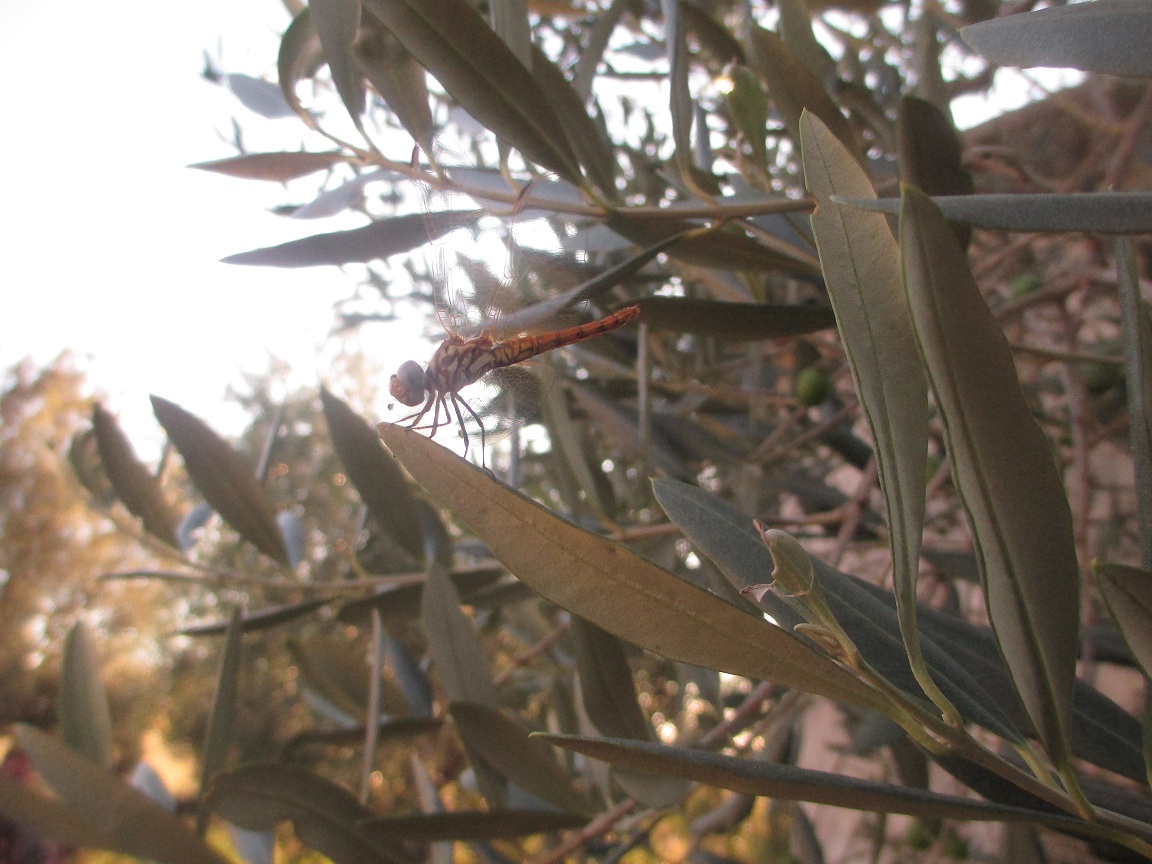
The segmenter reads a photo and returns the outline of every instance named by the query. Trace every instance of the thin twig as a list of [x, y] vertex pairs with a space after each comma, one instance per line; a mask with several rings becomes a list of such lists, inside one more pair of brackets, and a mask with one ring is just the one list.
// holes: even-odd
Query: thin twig
[[798, 448], [818, 440], [845, 420], [855, 415], [859, 407], [856, 402], [845, 406], [831, 415], [823, 421], [790, 441], [787, 446], [770, 452], [765, 455], [758, 455], [764, 448], [763, 444], [756, 453], [749, 457], [749, 461], [757, 463], [763, 466], [788, 457]]
[[1124, 365], [1124, 358], [1119, 356], [1101, 355], [1095, 355], [1091, 353], [1064, 351], [1027, 345], [1016, 342], [1009, 342], [1010, 348], [1015, 352], [1032, 355], [1043, 359], [1071, 363], [1096, 364], [1103, 364], [1120, 366]]
[[1102, 184], [1105, 189], [1113, 189], [1121, 183], [1130, 164], [1136, 148], [1145, 132], [1149, 119], [1152, 115], [1152, 84], [1147, 84], [1139, 101], [1124, 122], [1123, 132], [1109, 162]]
[[862, 474], [854, 494], [837, 509], [842, 513], [843, 518], [834, 547], [828, 562], [832, 567], [838, 567], [849, 542], [854, 536], [859, 526], [868, 499], [878, 480], [878, 467], [876, 458], [871, 458]]
[[[1072, 485], [1075, 497], [1072, 506], [1073, 536], [1080, 568], [1085, 568], [1092, 557], [1087, 549], [1091, 494], [1087, 449], [1087, 436], [1088, 414], [1085, 406], [1087, 399], [1083, 378], [1079, 371], [1065, 365], [1061, 370], [1067, 404], [1068, 423], [1072, 441]], [[1070, 343], [1075, 337], [1075, 327], [1066, 311], [1060, 316], [1066, 338]]]
[[557, 864], [592, 840], [596, 839], [611, 830], [616, 823], [635, 812], [640, 805], [634, 799], [628, 798], [613, 808], [599, 815], [580, 831], [575, 832], [546, 855], [535, 860], [532, 864]]
[[508, 666], [495, 677], [494, 682], [498, 687], [506, 682], [515, 670], [524, 666], [546, 651], [564, 636], [571, 629], [571, 620], [569, 619], [555, 628], [527, 650], [513, 657]]
[[778, 696], [783, 688], [772, 682], [764, 681], [757, 684], [736, 709], [720, 723], [711, 729], [696, 742], [695, 746], [700, 749], [714, 749], [727, 743], [736, 735], [764, 714], [763, 703]]

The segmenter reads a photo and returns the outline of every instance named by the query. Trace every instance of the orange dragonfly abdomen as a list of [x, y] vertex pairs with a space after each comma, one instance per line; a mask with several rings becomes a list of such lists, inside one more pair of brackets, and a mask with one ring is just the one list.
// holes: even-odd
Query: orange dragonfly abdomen
[[604, 334], [623, 326], [639, 315], [640, 310], [639, 306], [628, 306], [596, 321], [535, 335], [518, 336], [494, 343], [492, 350], [497, 360], [491, 368], [498, 368], [526, 361], [540, 354]]

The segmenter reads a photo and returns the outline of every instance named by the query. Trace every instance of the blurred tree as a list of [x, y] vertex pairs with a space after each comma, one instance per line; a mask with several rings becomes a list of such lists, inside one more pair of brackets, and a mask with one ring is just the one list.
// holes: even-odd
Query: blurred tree
[[67, 463], [67, 452], [74, 436], [86, 425], [89, 413], [87, 395], [82, 391], [83, 375], [64, 356], [46, 370], [35, 370], [28, 361], [7, 373], [0, 399], [0, 462], [3, 520], [0, 538], [0, 563], [5, 579], [0, 602], [0, 658], [3, 693], [0, 703], [4, 724], [18, 720], [51, 724], [59, 656], [69, 616], [84, 608], [90, 598], [96, 576], [122, 556], [139, 554], [135, 543], [119, 534], [111, 523], [93, 513]]

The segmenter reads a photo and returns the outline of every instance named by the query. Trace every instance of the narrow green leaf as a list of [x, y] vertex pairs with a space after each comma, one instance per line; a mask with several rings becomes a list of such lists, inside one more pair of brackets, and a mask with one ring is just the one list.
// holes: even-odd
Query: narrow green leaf
[[645, 458], [649, 464], [664, 474], [682, 479], [691, 478], [692, 472], [665, 438], [654, 431], [646, 443], [642, 445], [636, 412], [628, 410], [619, 401], [608, 398], [601, 391], [577, 381], [567, 382], [566, 389], [573, 398], [575, 406], [587, 417], [585, 422], [589, 422], [618, 449], [632, 458]]
[[916, 78], [915, 92], [917, 97], [933, 105], [942, 113], [949, 111], [952, 94], [943, 78], [941, 58], [941, 41], [938, 35], [939, 24], [938, 17], [933, 10], [925, 9], [911, 24], [911, 54], [910, 71]]
[[[411, 759], [411, 771], [412, 783], [416, 790], [421, 810], [426, 813], [440, 813], [444, 811], [444, 803], [427, 767], [422, 760], [413, 755]], [[448, 843], [433, 843], [425, 851], [423, 860], [429, 864], [454, 864], [453, 845]]]
[[[365, 199], [365, 188], [371, 184], [382, 181], [397, 182], [403, 175], [389, 169], [380, 168], [364, 170], [336, 186], [322, 190], [310, 201], [291, 210], [289, 215], [292, 220], [311, 220], [331, 217], [349, 211], [361, 204]], [[424, 72], [420, 67], [420, 75]]]
[[[1109, 234], [1131, 234], [1152, 232], [1152, 192], [1095, 192], [1085, 193], [1002, 194], [936, 196], [932, 198], [946, 218], [989, 229], [1028, 232], [1093, 232]], [[900, 199], [844, 199], [838, 196], [837, 203], [890, 214], [899, 214]]]
[[463, 740], [490, 765], [499, 771], [512, 783], [541, 800], [568, 812], [591, 815], [590, 804], [575, 792], [550, 747], [534, 738], [517, 722], [493, 707], [477, 703], [453, 701], [449, 710]]
[[138, 459], [127, 437], [112, 414], [97, 403], [93, 407], [92, 422], [96, 443], [104, 471], [116, 494], [132, 514], [140, 519], [147, 532], [173, 548], [178, 548], [176, 537], [177, 516], [165, 501], [157, 479]]
[[333, 446], [351, 481], [379, 528], [393, 538], [418, 561], [423, 559], [424, 543], [420, 517], [410, 483], [385, 452], [372, 426], [358, 415], [342, 400], [322, 387], [321, 401]]
[[294, 663], [299, 669], [302, 688], [314, 691], [346, 715], [349, 723], [355, 723], [362, 720], [367, 699], [367, 681], [364, 673], [363, 654], [362, 650], [353, 653], [346, 644], [335, 639], [316, 636], [309, 639], [289, 639], [287, 647]]
[[[1021, 705], [990, 629], [978, 627], [957, 616], [920, 605], [918, 615], [924, 649], [935, 676], [950, 686], [954, 676], [961, 695], [950, 695], [966, 718], [1013, 740], [1020, 740], [1020, 732], [1033, 735], [1031, 721]], [[736, 589], [768, 580], [774, 563], [748, 517], [726, 502], [694, 486], [662, 478], [652, 483], [658, 501], [698, 549], [711, 559]], [[896, 665], [904, 655], [893, 635], [899, 631], [892, 592], [814, 560], [819, 580], [835, 615], [869, 662], [895, 684], [912, 693], [917, 685], [906, 664]], [[1138, 782], [1144, 781], [1140, 722], [1098, 691], [1078, 680], [1075, 684], [1073, 735], [1076, 756]], [[768, 610], [781, 626], [790, 627], [802, 619], [781, 600]]]
[[[280, 605], [264, 609], [241, 617], [239, 623], [241, 632], [250, 632], [274, 627], [305, 616], [327, 604], [333, 602], [333, 598], [318, 598], [296, 603]], [[178, 635], [191, 636], [212, 636], [229, 633], [236, 614], [227, 621], [219, 621], [188, 627], [177, 631]]]
[[357, 35], [361, 14], [361, 0], [310, 0], [308, 8], [336, 89], [354, 122], [359, 128], [365, 105], [365, 93], [363, 79], [353, 58], [353, 44]]
[[690, 0], [679, 0], [678, 13], [687, 32], [691, 34], [702, 51], [709, 55], [717, 68], [721, 68], [732, 62], [742, 64], [746, 62], [743, 46], [730, 28], [713, 17], [702, 5]]
[[[202, 795], [207, 790], [210, 780], [223, 768], [233, 741], [237, 709], [237, 702], [242, 654], [243, 631], [241, 625], [241, 612], [238, 607], [233, 612], [225, 638], [219, 675], [204, 741], [200, 787]], [[198, 816], [198, 832], [203, 834], [206, 828], [208, 813], [202, 796]]]
[[69, 805], [72, 815], [91, 826], [102, 835], [101, 848], [163, 864], [222, 864], [223, 860], [200, 840], [182, 821], [146, 796], [61, 742], [30, 726], [18, 723], [14, 729], [17, 740], [30, 757], [37, 771], [51, 790]]
[[[962, 167], [962, 144], [950, 117], [930, 102], [910, 96], [903, 96], [898, 107], [897, 135], [901, 181], [920, 189], [931, 196], [948, 195], [970, 195], [974, 190], [974, 184], [970, 173]], [[966, 225], [954, 225], [961, 247], [967, 250], [972, 229]], [[837, 190], [835, 194], [847, 197], [852, 194], [846, 190]]]
[[616, 782], [626, 794], [648, 807], [660, 809], [681, 807], [692, 791], [692, 782], [685, 779], [669, 775], [656, 775], [632, 770], [623, 766], [616, 766], [613, 770], [613, 776]]
[[[422, 663], [423, 657], [414, 654], [406, 648], [404, 644], [391, 635], [386, 635], [384, 640], [390, 675], [381, 679], [383, 709], [390, 714], [411, 715], [413, 719], [432, 718], [434, 708], [432, 687], [426, 667]], [[385, 724], [377, 724], [377, 734], [400, 734], [400, 729], [393, 730]]]
[[813, 31], [812, 22], [812, 9], [806, 0], [780, 0], [778, 6], [780, 14], [779, 33], [782, 40], [791, 50], [795, 57], [800, 60], [817, 81], [835, 79], [837, 75], [835, 62], [817, 39]]
[[373, 26], [365, 26], [354, 47], [355, 57], [361, 70], [403, 126], [427, 155], [432, 156], [435, 127], [430, 106], [425, 70], [406, 48], [388, 30], [369, 18], [365, 23]]
[[1013, 823], [1004, 826], [1003, 840], [1001, 848], [1002, 860], [1016, 862], [1016, 864], [1048, 864], [1049, 858], [1042, 843], [1040, 834], [1036, 827], [1017, 823]]
[[[596, 732], [604, 736], [637, 740], [652, 740], [652, 730], [641, 708], [621, 640], [578, 616], [573, 616], [571, 630], [583, 707]], [[677, 778], [632, 772], [626, 768], [619, 768], [614, 772], [616, 781], [627, 794], [650, 807], [674, 807], [680, 804], [692, 790], [689, 784]]]
[[978, 821], [1032, 821], [1084, 835], [1098, 833], [1090, 824], [1074, 818], [1015, 807], [1010, 807], [917, 789], [854, 778], [841, 774], [804, 769], [789, 765], [727, 756], [709, 752], [620, 739], [595, 739], [561, 735], [537, 735], [542, 739], [593, 758], [641, 771], [683, 777], [701, 783], [750, 795], [792, 799], [870, 812], [898, 813], [926, 818], [947, 818]]
[[[923, 634], [970, 672], [990, 698], [1010, 719], [1014, 726], [1028, 736], [1035, 735], [1031, 722], [1020, 701], [990, 628], [976, 626], [956, 616], [921, 606], [918, 615]], [[1117, 704], [1078, 679], [1075, 683], [1072, 723], [1073, 755], [1138, 782], [1143, 781], [1139, 722]], [[887, 593], [873, 586], [872, 591], [884, 600]], [[869, 591], [869, 584], [860, 581], [861, 587]]]
[[421, 485], [462, 519], [515, 575], [547, 599], [597, 624], [605, 630], [662, 656], [747, 677], [765, 679], [882, 710], [885, 702], [872, 690], [786, 632], [672, 575], [618, 544], [582, 530], [492, 479], [490, 475], [416, 432], [382, 423], [378, 428], [385, 443]]
[[593, 518], [600, 519], [615, 511], [611, 502], [612, 490], [598, 481], [591, 465], [595, 457], [585, 449], [586, 426], [578, 422], [569, 403], [567, 387], [552, 387], [544, 394], [541, 421], [552, 444], [560, 490], [565, 505], [576, 521], [581, 521], [588, 514], [593, 514]]
[[251, 764], [217, 776], [209, 791], [206, 804], [218, 816], [250, 830], [271, 830], [282, 821], [291, 821], [297, 837], [304, 843], [339, 864], [409, 864], [413, 861], [396, 845], [374, 840], [357, 828], [358, 824], [373, 817], [373, 813], [362, 806], [351, 793], [309, 770], [296, 766], [276, 764]]
[[281, 563], [288, 563], [288, 554], [276, 520], [275, 513], [262, 488], [241, 456], [201, 420], [176, 404], [157, 396], [151, 396], [154, 414], [183, 458], [189, 475], [204, 498], [240, 536], [268, 556]]
[[638, 701], [630, 667], [625, 656], [622, 642], [614, 636], [576, 615], [572, 620], [571, 635], [584, 708], [596, 731], [608, 737], [629, 738], [648, 741], [651, 737], [651, 730]]
[[697, 228], [688, 231], [672, 235], [646, 248], [617, 265], [546, 301], [537, 303], [518, 311], [512, 311], [502, 317], [502, 326], [507, 327], [509, 332], [531, 328], [547, 323], [559, 314], [584, 302], [598, 298], [638, 273], [661, 253], [688, 237], [700, 233]]
[[[366, 730], [363, 724], [345, 729], [308, 729], [297, 733], [288, 740], [281, 749], [279, 759], [282, 762], [292, 761], [299, 750], [310, 745], [342, 747], [351, 747], [364, 742]], [[376, 736], [377, 747], [387, 743], [393, 744], [437, 732], [444, 724], [440, 718], [426, 717], [406, 717], [379, 723]]]
[[460, 597], [443, 567], [435, 563], [429, 568], [422, 597], [421, 613], [429, 644], [429, 649], [442, 686], [449, 701], [465, 701], [479, 703], [495, 708], [499, 703], [484, 650], [471, 621], [460, 608]]
[[297, 83], [312, 75], [323, 61], [323, 51], [319, 37], [313, 25], [309, 9], [305, 7], [296, 16], [282, 38], [277, 64], [279, 84], [285, 100], [295, 113], [310, 127], [316, 128], [315, 118], [302, 106], [296, 92]]
[[615, 184], [616, 168], [612, 142], [603, 128], [592, 120], [585, 107], [585, 99], [580, 96], [562, 72], [542, 50], [532, 44], [532, 70], [552, 104], [557, 117], [565, 129], [569, 141], [580, 163], [601, 194], [610, 200], [617, 197]]
[[766, 139], [770, 105], [768, 96], [756, 74], [746, 67], [735, 65], [728, 67], [728, 76], [731, 81], [731, 88], [725, 97], [726, 105], [742, 137], [752, 151], [752, 163], [762, 177], [767, 178], [769, 170]]
[[[754, 528], [750, 518], [726, 502], [694, 486], [663, 478], [652, 483], [659, 504], [699, 550], [709, 557], [737, 589], [770, 581], [774, 565], [771, 555]], [[895, 686], [918, 696], [919, 686], [909, 667], [906, 652], [898, 636], [899, 626], [893, 595], [812, 558], [812, 564], [824, 596], [834, 616], [858, 648], [866, 661]], [[1014, 741], [1021, 737], [997, 700], [984, 691], [983, 678], [966, 671], [972, 661], [957, 662], [952, 656], [956, 649], [949, 645], [936, 645], [929, 631], [921, 634], [923, 652], [936, 680], [964, 717]], [[775, 592], [766, 592], [759, 602], [783, 627], [790, 629], [803, 618]], [[922, 624], [932, 610], [920, 608]]]
[[96, 765], [107, 769], [112, 767], [114, 760], [112, 722], [106, 691], [101, 681], [99, 663], [91, 643], [91, 638], [83, 622], [77, 622], [68, 633], [64, 648], [58, 704], [60, 728], [64, 743]]
[[492, 29], [521, 63], [534, 72], [536, 71], [532, 59], [532, 43], [527, 0], [494, 0], [490, 3], [489, 16]]
[[115, 501], [116, 495], [102, 463], [94, 429], [88, 429], [73, 436], [69, 446], [68, 457], [69, 466], [78, 480], [91, 496], [94, 503], [100, 507], [108, 507]]
[[471, 6], [463, 0], [364, 0], [365, 10], [376, 16], [473, 117], [532, 161], [579, 185], [581, 177], [577, 161], [561, 123], [555, 116], [539, 83]]
[[580, 827], [587, 822], [587, 818], [578, 814], [526, 809], [503, 809], [486, 811], [458, 811], [442, 813], [431, 813], [374, 819], [361, 823], [357, 826], [361, 832], [380, 841], [395, 840], [408, 840], [430, 842], [451, 840], [462, 841], [480, 841], [556, 832]]
[[267, 80], [240, 73], [220, 73], [217, 82], [227, 89], [244, 107], [263, 118], [275, 120], [295, 116], [295, 111], [285, 100], [278, 84]]
[[950, 720], [958, 717], [926, 668], [916, 622], [917, 596], [916, 589], [924, 518], [928, 428], [927, 383], [921, 365], [901, 278], [899, 250], [884, 216], [834, 206], [829, 199], [834, 194], [868, 197], [876, 194], [854, 155], [813, 115], [806, 112], [800, 120], [803, 162], [808, 190], [818, 200], [812, 223], [826, 283], [859, 398], [873, 438], [880, 481], [888, 513], [895, 594], [900, 630], [913, 673], [922, 689]]
[[725, 341], [759, 340], [801, 335], [835, 327], [836, 319], [832, 309], [820, 306], [785, 305], [729, 302], [676, 297], [655, 296], [642, 299], [637, 302], [641, 309], [641, 320], [653, 329], [695, 333], [712, 336]]
[[1152, 572], [1117, 563], [1094, 562], [1093, 571], [1102, 595], [1126, 642], [1145, 676], [1152, 677]]
[[445, 211], [428, 214], [412, 214], [382, 219], [360, 228], [315, 235], [273, 246], [227, 256], [221, 262], [238, 265], [286, 267], [290, 268], [367, 262], [386, 258], [425, 245], [457, 229], [474, 223], [482, 217], [482, 211]]
[[1093, 2], [1059, 6], [988, 20], [963, 28], [960, 32], [965, 42], [992, 62], [1003, 65], [1069, 67], [1116, 76], [1152, 77], [1152, 53], [1147, 49], [1152, 40], [1152, 12], [1146, 0], [1097, 0]]
[[1146, 688], [1145, 695], [1142, 726], [1144, 743], [1143, 752], [1146, 775], [1145, 782], [1152, 783], [1152, 694]]
[[681, 180], [690, 186], [694, 185], [695, 164], [692, 143], [692, 133], [695, 117], [694, 106], [688, 83], [689, 61], [690, 56], [686, 38], [686, 31], [679, 14], [679, 0], [660, 0], [664, 20], [665, 46], [669, 70], [669, 91], [674, 157]]
[[187, 167], [239, 178], [278, 182], [282, 183], [333, 167], [348, 160], [348, 156], [338, 151], [326, 152], [297, 152], [251, 153], [219, 160], [191, 164]]
[[593, 82], [613, 33], [626, 8], [625, 0], [613, 0], [607, 7], [588, 10], [589, 15], [595, 18], [588, 32], [584, 47], [575, 66], [572, 86], [584, 105], [591, 96]]
[[[934, 762], [970, 789], [994, 804], [1052, 813], [1056, 810], [1052, 803], [1024, 789], [982, 765], [952, 753], [941, 753], [934, 758]], [[1084, 778], [1082, 781], [1090, 797], [1098, 806], [1117, 814], [1132, 809], [1133, 796], [1108, 783]], [[1135, 832], [1147, 837], [1147, 802], [1137, 799], [1135, 819], [1146, 824], [1138, 827], [1130, 823]]]
[[[754, 239], [742, 231], [724, 228], [698, 236], [690, 236], [683, 239], [668, 250], [669, 257], [684, 262], [728, 271], [783, 272], [814, 274], [819, 270], [818, 262], [804, 250], [793, 247], [786, 252], [768, 246]], [[701, 226], [686, 220], [638, 216], [622, 210], [610, 212], [604, 224], [613, 231], [641, 246], [648, 246]]]
[[1137, 510], [1141, 564], [1146, 569], [1152, 570], [1152, 308], [1142, 298], [1137, 254], [1130, 239], [1124, 238], [1117, 242], [1118, 289], [1122, 323], [1125, 369], [1125, 384], [1129, 413], [1129, 437], [1132, 457]]
[[797, 55], [794, 50], [775, 34], [758, 27], [753, 27], [751, 35], [753, 48], [752, 65], [767, 82], [769, 94], [789, 131], [796, 140], [800, 140], [801, 114], [806, 110], [818, 117], [850, 152], [857, 153], [858, 147], [853, 130], [820, 82]]
[[[961, 141], [951, 120], [929, 101], [906, 95], [900, 101], [900, 120], [897, 129], [900, 148], [900, 179], [932, 196], [945, 195], [972, 195], [972, 177], [961, 163]], [[836, 190], [836, 194], [848, 198], [849, 190]], [[865, 197], [877, 197], [873, 192]]]
[[1028, 408], [1020, 388], [1008, 343], [978, 289], [952, 231], [930, 199], [910, 187], [904, 187], [900, 233], [906, 287], [917, 339], [943, 424], [955, 485], [971, 522], [990, 619], [1020, 696], [1052, 760], [1062, 768], [1069, 766], [1068, 731], [1078, 647], [1079, 579], [1069, 505], [1048, 442]]
[[[368, 621], [372, 610], [379, 610], [386, 624], [398, 623], [417, 617], [420, 613], [424, 584], [420, 582], [395, 586], [386, 586], [374, 594], [344, 603], [338, 615], [340, 622], [360, 625]], [[507, 571], [500, 565], [453, 570], [448, 575], [464, 603], [472, 604], [480, 590], [498, 581]]]

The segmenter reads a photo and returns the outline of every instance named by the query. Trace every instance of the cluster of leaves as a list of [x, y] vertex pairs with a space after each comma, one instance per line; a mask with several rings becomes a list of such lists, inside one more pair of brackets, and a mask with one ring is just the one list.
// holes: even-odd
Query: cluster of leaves
[[[354, 208], [378, 216], [368, 225], [233, 256], [236, 263], [289, 266], [380, 262], [478, 219], [483, 210], [380, 216], [377, 209], [412, 182], [473, 196], [486, 207], [546, 213], [558, 237], [609, 272], [548, 299], [549, 308], [628, 295], [650, 332], [614, 341], [589, 380], [565, 380], [544, 414], [551, 447], [531, 460], [522, 485], [570, 517], [565, 519], [411, 430], [368, 423], [326, 391], [322, 408], [341, 473], [362, 501], [365, 530], [306, 525], [293, 505], [277, 513], [265, 489], [276, 447], [293, 438], [292, 425], [275, 420], [257, 470], [195, 416], [160, 398], [154, 411], [205, 503], [178, 516], [110, 416], [97, 407], [89, 442], [99, 464], [77, 461], [91, 489], [107, 488], [202, 581], [245, 590], [248, 609], [187, 633], [223, 636], [222, 666], [204, 743], [200, 828], [211, 814], [254, 832], [291, 820], [298, 838], [338, 862], [448, 859], [442, 840], [470, 841], [487, 856], [616, 856], [650, 841], [663, 815], [700, 806], [699, 786], [876, 812], [1044, 827], [1152, 858], [1152, 829], [1139, 721], [1077, 677], [1083, 519], [1069, 504], [1049, 441], [1020, 385], [1010, 345], [968, 267], [969, 225], [997, 231], [1149, 231], [1145, 193], [972, 195], [946, 101], [972, 82], [942, 79], [939, 35], [955, 18], [934, 7], [890, 33], [874, 8], [856, 19], [825, 12], [818, 29], [844, 51], [833, 63], [803, 2], [780, 0], [775, 32], [727, 7], [664, 2], [659, 72], [668, 83], [670, 128], [612, 88], [623, 58], [645, 58], [654, 11], [615, 3], [576, 26], [494, 2], [492, 26], [463, 0], [313, 0], [284, 34], [279, 61], [280, 107], [338, 146], [330, 152], [250, 154], [200, 167], [283, 181], [328, 168], [333, 185], [293, 215], [310, 218]], [[0, 810], [52, 837], [164, 861], [211, 861], [218, 857], [181, 823], [112, 777], [99, 691], [82, 635], [74, 637], [60, 712], [65, 744], [25, 726], [16, 734], [57, 799], [0, 784]], [[1098, 565], [1099, 586], [1140, 669], [1148, 672], [1147, 580], [1152, 566], [1151, 330], [1131, 243], [1120, 240], [1115, 285], [1126, 381], [1140, 567]], [[1103, 0], [971, 25], [964, 39], [996, 62], [1074, 64], [1152, 78], [1141, 35], [1152, 15], [1139, 1]], [[244, 634], [290, 628], [334, 644], [341, 631], [368, 657], [358, 692], [301, 637], [288, 646], [313, 712], [276, 761], [230, 761], [239, 723]], [[801, 693], [817, 694], [886, 724], [889, 743], [921, 767], [901, 786], [795, 766]], [[916, 602], [924, 528], [955, 530], [960, 509], [967, 519], [990, 629]], [[751, 514], [836, 533], [836, 549], [888, 542], [893, 592], [811, 556], [793, 536], [755, 524]], [[444, 164], [436, 147], [435, 110], [463, 108], [500, 140], [500, 171]], [[303, 748], [344, 748], [361, 741], [360, 798], [296, 757]], [[335, 93], [364, 144], [345, 141], [298, 92], [306, 79]], [[196, 531], [215, 514], [236, 532], [228, 566], [197, 561]], [[382, 131], [406, 129], [433, 167], [387, 157]], [[928, 789], [929, 759], [983, 800]], [[676, 661], [686, 686], [636, 688], [635, 662], [653, 683], [670, 672], [650, 657]], [[863, 469], [863, 491], [848, 497], [828, 477], [842, 463]], [[499, 563], [461, 568], [465, 527]], [[878, 200], [870, 174], [884, 184], [897, 154], [904, 183], [898, 198]], [[772, 351], [732, 350], [733, 343], [808, 335]], [[699, 835], [743, 822], [747, 809], [700, 821]], [[585, 827], [547, 845], [507, 838]], [[789, 395], [787, 370], [823, 373], [815, 380]], [[410, 741], [401, 759], [379, 760], [381, 742]], [[731, 93], [691, 94], [725, 71]], [[674, 296], [650, 297], [651, 275], [675, 287]], [[902, 93], [914, 64], [921, 99]], [[370, 269], [368, 280], [391, 300], [387, 281]], [[969, 20], [991, 15], [974, 2], [962, 11]], [[719, 672], [750, 683], [723, 689]], [[305, 600], [256, 608], [285, 594]], [[814, 209], [810, 228], [790, 214]]]
[[[0, 680], [4, 683], [0, 705], [0, 726], [20, 720], [52, 726], [63, 646], [70, 624], [88, 608], [96, 608], [108, 635], [109, 669], [121, 685], [111, 697], [125, 727], [138, 727], [137, 719], [153, 712], [162, 695], [154, 691], [155, 660], [155, 636], [174, 623], [163, 618], [170, 604], [161, 585], [139, 583], [102, 586], [96, 581], [101, 574], [142, 566], [151, 557], [137, 540], [129, 513], [118, 523], [93, 517], [92, 501], [85, 495], [63, 455], [76, 434], [87, 427], [92, 403], [74, 359], [65, 355], [44, 370], [25, 362], [5, 375], [0, 396], [0, 527]], [[114, 493], [107, 487], [96, 491], [93, 498], [105, 506], [114, 502]], [[125, 735], [119, 743], [127, 748], [133, 735]]]

